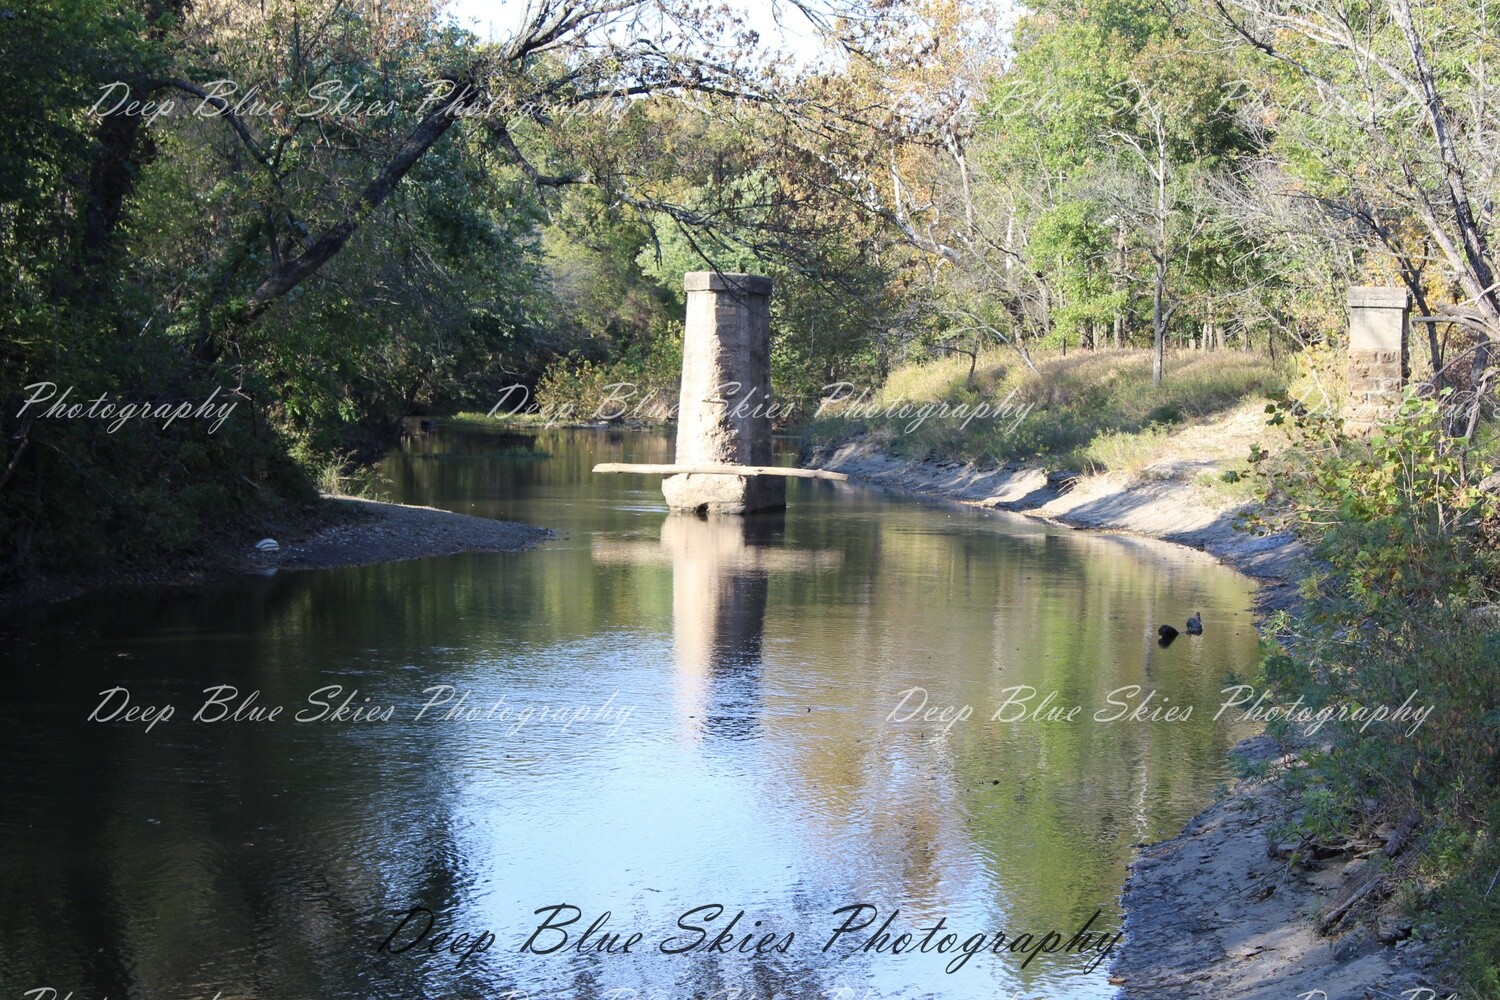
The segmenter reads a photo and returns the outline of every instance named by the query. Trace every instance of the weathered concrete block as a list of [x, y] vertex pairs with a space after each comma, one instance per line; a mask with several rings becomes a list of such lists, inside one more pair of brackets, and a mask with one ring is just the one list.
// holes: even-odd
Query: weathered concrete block
[[785, 507], [785, 478], [769, 476], [750, 476], [679, 474], [663, 479], [662, 490], [669, 507], [674, 510], [701, 513], [744, 514]]
[[1405, 289], [1385, 287], [1354, 287], [1349, 290], [1350, 330], [1347, 394], [1344, 416], [1346, 430], [1356, 433], [1366, 432], [1392, 416], [1398, 407], [1409, 373], [1408, 333], [1409, 299]]
[[[687, 300], [675, 462], [680, 465], [697, 464], [772, 465], [769, 299], [773, 282], [764, 276], [691, 271], [684, 278]], [[673, 475], [663, 481], [663, 494], [673, 510], [736, 514], [785, 507], [785, 481], [777, 476]]]
[[1350, 350], [1386, 352], [1404, 356], [1406, 349], [1406, 335], [1409, 304], [1408, 292], [1401, 288], [1370, 286], [1356, 286], [1349, 290], [1350, 324]]

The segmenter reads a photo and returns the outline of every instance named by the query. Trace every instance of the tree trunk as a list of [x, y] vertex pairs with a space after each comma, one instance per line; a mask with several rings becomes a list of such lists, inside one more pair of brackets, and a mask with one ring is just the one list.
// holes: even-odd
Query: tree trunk
[[1165, 285], [1165, 267], [1158, 261], [1153, 288], [1153, 357], [1152, 380], [1153, 386], [1159, 386], [1162, 380], [1166, 334], [1166, 325], [1164, 311]]
[[[1447, 110], [1437, 89], [1434, 72], [1428, 59], [1422, 39], [1415, 26], [1408, 0], [1390, 0], [1389, 6], [1406, 39], [1422, 94], [1427, 120], [1443, 167], [1449, 203], [1462, 247], [1462, 263], [1468, 266], [1459, 268], [1459, 278], [1484, 320], [1492, 339], [1500, 333], [1500, 298], [1497, 293], [1494, 271], [1484, 231], [1476, 219], [1461, 161], [1449, 131]], [[1421, 204], [1429, 218], [1429, 227], [1440, 244], [1448, 243], [1446, 231], [1431, 211], [1431, 204]], [[1456, 256], [1448, 245], [1450, 259]]]
[[103, 263], [107, 256], [125, 197], [129, 193], [139, 166], [136, 160], [144, 119], [137, 115], [110, 115], [102, 119], [96, 137], [98, 152], [91, 167], [87, 185], [83, 235], [80, 264], [84, 267], [91, 267]]
[[465, 105], [476, 98], [477, 91], [471, 78], [455, 82], [450, 97], [425, 117], [412, 131], [388, 163], [345, 208], [342, 218], [328, 228], [299, 255], [275, 268], [248, 298], [245, 320], [253, 320], [276, 299], [290, 291], [313, 274], [338, 253], [364, 220], [385, 201], [407, 173], [459, 118]]
[[[96, 149], [85, 190], [84, 229], [76, 272], [101, 264], [108, 256], [125, 197], [129, 194], [144, 159], [154, 147], [144, 126], [145, 119], [141, 115], [112, 114], [103, 117], [96, 134]], [[187, 5], [186, 0], [149, 0], [139, 12], [149, 26], [145, 37], [152, 43], [163, 42], [166, 36], [163, 26], [180, 17]], [[143, 80], [130, 80], [133, 89], [147, 88]], [[150, 96], [160, 84], [156, 83], [144, 90], [141, 96]]]
[[[1122, 292], [1126, 263], [1126, 234], [1123, 224], [1117, 228], [1116, 248], [1118, 253], [1117, 264], [1113, 281], [1113, 288], [1117, 296]], [[1122, 303], [1117, 306], [1113, 321], [1113, 345], [1117, 350], [1122, 346], [1125, 322], [1126, 305]]]
[[1167, 321], [1165, 306], [1167, 270], [1170, 246], [1168, 240], [1168, 195], [1167, 191], [1168, 163], [1165, 134], [1159, 119], [1156, 126], [1157, 137], [1157, 161], [1155, 173], [1157, 192], [1157, 242], [1155, 278], [1153, 288], [1153, 386], [1159, 386], [1162, 380]]

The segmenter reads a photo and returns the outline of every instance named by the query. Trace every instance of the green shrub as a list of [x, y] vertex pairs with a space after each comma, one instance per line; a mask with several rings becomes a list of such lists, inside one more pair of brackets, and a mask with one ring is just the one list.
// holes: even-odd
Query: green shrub
[[1346, 437], [1336, 419], [1273, 405], [1273, 420], [1291, 424], [1303, 447], [1258, 460], [1267, 485], [1263, 499], [1278, 513], [1264, 525], [1290, 528], [1308, 544], [1319, 568], [1304, 580], [1304, 605], [1293, 615], [1272, 619], [1269, 629], [1285, 647], [1262, 661], [1263, 678], [1279, 704], [1299, 700], [1312, 711], [1343, 706], [1393, 710], [1405, 704], [1430, 712], [1420, 723], [1382, 724], [1334, 719], [1316, 735], [1318, 745], [1303, 755], [1301, 833], [1327, 838], [1379, 823], [1394, 823], [1415, 810], [1426, 838], [1410, 898], [1434, 906], [1463, 976], [1485, 996], [1500, 982], [1500, 894], [1478, 888], [1493, 884], [1500, 862], [1492, 832], [1500, 811], [1500, 620], [1486, 613], [1500, 585], [1497, 498], [1477, 485], [1491, 470], [1464, 440], [1446, 436], [1440, 400], [1408, 398], [1395, 419], [1367, 442]]
[[681, 324], [665, 322], [655, 333], [649, 345], [616, 361], [601, 363], [585, 359], [559, 362], [550, 367], [537, 386], [535, 403], [545, 418], [559, 423], [588, 422], [604, 419], [620, 419], [655, 424], [674, 419], [681, 376]]
[[[122, 348], [107, 324], [94, 327], [78, 317], [45, 349], [5, 360], [18, 375], [14, 386], [6, 386], [0, 429], [12, 465], [0, 491], [0, 584], [8, 584], [36, 569], [58, 574], [155, 567], [174, 557], [221, 550], [226, 530], [253, 530], [254, 524], [316, 499], [308, 478], [288, 455], [286, 438], [267, 420], [262, 400], [271, 394], [249, 380], [235, 391], [168, 348], [150, 343]], [[70, 405], [105, 396], [117, 404], [203, 403], [217, 391], [216, 404], [235, 403], [227, 418], [213, 431], [204, 419], [179, 420], [164, 427], [160, 419], [126, 421], [111, 431], [109, 420], [42, 416], [46, 403], [26, 408], [21, 386], [53, 381], [59, 394], [71, 386]]]

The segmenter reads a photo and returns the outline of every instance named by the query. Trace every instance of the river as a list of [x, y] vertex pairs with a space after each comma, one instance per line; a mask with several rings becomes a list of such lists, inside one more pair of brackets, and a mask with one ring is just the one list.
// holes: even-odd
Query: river
[[[112, 590], [0, 622], [7, 676], [0, 731], [0, 894], [8, 916], [0, 944], [0, 994], [47, 1000], [250, 998], [801, 997], [1107, 998], [1115, 994], [1099, 952], [1121, 927], [1118, 897], [1133, 844], [1173, 835], [1226, 778], [1225, 750], [1245, 729], [1217, 713], [1228, 674], [1247, 674], [1256, 659], [1249, 580], [1192, 551], [828, 482], [791, 479], [786, 514], [714, 521], [666, 514], [657, 478], [589, 473], [596, 461], [668, 461], [670, 439], [646, 431], [445, 429], [412, 437], [379, 467], [387, 498], [552, 527], [559, 536], [536, 550], [236, 579], [203, 587]], [[1159, 647], [1155, 627], [1201, 610], [1206, 635]]]

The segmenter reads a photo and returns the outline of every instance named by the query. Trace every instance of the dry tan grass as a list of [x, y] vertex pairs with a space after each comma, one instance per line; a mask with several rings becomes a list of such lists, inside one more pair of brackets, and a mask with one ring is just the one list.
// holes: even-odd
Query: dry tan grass
[[1151, 385], [1151, 352], [1144, 350], [1107, 350], [1033, 355], [1039, 372], [1032, 373], [1011, 350], [994, 350], [981, 355], [970, 380], [970, 358], [955, 355], [894, 370], [878, 397], [883, 405], [899, 402], [969, 404], [1012, 398], [1033, 408], [1018, 426], [997, 421], [975, 422], [962, 429], [954, 422], [930, 421], [914, 432], [893, 435], [892, 449], [909, 456], [993, 462], [1042, 457], [1090, 470], [1139, 472], [1163, 452], [1179, 450], [1172, 442], [1176, 430], [1240, 408], [1249, 400], [1251, 416], [1263, 408], [1268, 392], [1288, 390], [1294, 377], [1294, 365], [1283, 360], [1274, 364], [1261, 355], [1226, 352], [1181, 351], [1167, 356], [1162, 386]]

